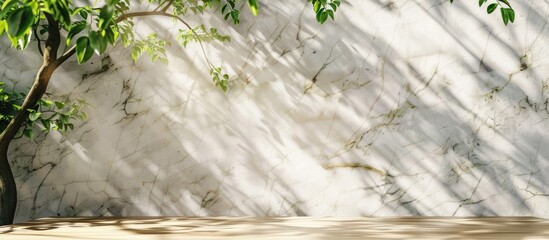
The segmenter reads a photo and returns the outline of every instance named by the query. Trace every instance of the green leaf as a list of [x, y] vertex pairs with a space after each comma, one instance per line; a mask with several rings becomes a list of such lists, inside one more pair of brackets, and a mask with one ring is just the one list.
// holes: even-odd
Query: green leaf
[[8, 34], [12, 36], [17, 38], [21, 37], [30, 30], [31, 27], [34, 22], [34, 15], [31, 8], [27, 6], [16, 10], [10, 15], [9, 15], [7, 19], [8, 29]]
[[[81, 37], [77, 40], [76, 45], [76, 51], [78, 63], [81, 64], [85, 62], [90, 59], [93, 54], [93, 50], [89, 45], [89, 38], [87, 37]], [[56, 104], [57, 106], [57, 101]]]
[[105, 29], [110, 23], [114, 15], [115, 8], [113, 6], [109, 5], [105, 5], [100, 11], [99, 18], [100, 18], [98, 24], [99, 29]]
[[17, 0], [8, 0], [4, 2], [0, 8], [0, 19], [3, 19], [5, 16], [12, 8], [15, 4], [19, 3], [19, 1]]
[[62, 102], [56, 101], [55, 104], [58, 109], [63, 109], [65, 106], [66, 105]]
[[7, 27], [7, 23], [5, 21], [1, 20], [0, 23], [0, 37], [2, 36], [5, 31], [6, 27]]
[[69, 11], [68, 5], [63, 1], [57, 0], [57, 7], [58, 15], [57, 19], [60, 20], [61, 23], [66, 26], [69, 26], [71, 22], [71, 15]]
[[137, 46], [133, 46], [132, 49], [132, 61], [133, 59], [135, 63], [138, 59], [140, 55], [141, 57], [142, 51], [142, 49], [141, 48]]
[[328, 18], [328, 13], [326, 12], [322, 12], [320, 16], [320, 22], [321, 24], [325, 23]]
[[498, 5], [497, 3], [493, 3], [491, 4], [487, 7], [487, 11], [489, 15], [490, 14], [495, 11]]
[[508, 12], [510, 22], [514, 22], [515, 18], [515, 11], [513, 9], [509, 8], [507, 9], [509, 10], [505, 10]]
[[27, 138], [31, 138], [33, 137], [33, 133], [32, 129], [28, 128], [23, 131], [24, 136], [29, 137]]
[[334, 16], [334, 12], [332, 10], [328, 10], [327, 12], [329, 16], [332, 20], [335, 20]]
[[505, 25], [507, 25], [509, 21], [508, 15], [507, 14], [504, 8], [499, 9], [501, 10], [502, 19]]
[[79, 33], [86, 28], [86, 22], [84, 21], [78, 21], [80, 22], [75, 22], [71, 27], [67, 35], [67, 39], [66, 44], [69, 45], [73, 37]]
[[54, 103], [50, 100], [47, 100], [41, 99], [40, 102], [41, 105], [48, 108]]
[[320, 1], [316, 1], [313, 6], [315, 14], [316, 13], [318, 13], [320, 9], [321, 5]]
[[258, 4], [256, 0], [248, 0], [248, 5], [252, 13], [256, 16], [258, 15], [259, 11], [259, 9]]
[[232, 18], [235, 25], [238, 25], [239, 23], [239, 12], [236, 10], [232, 10], [230, 13]]
[[114, 30], [113, 30], [114, 29], [109, 27], [104, 30], [105, 34], [105, 37], [109, 44], [114, 45], [116, 42], [117, 37], [118, 39], [119, 32]]
[[84, 10], [78, 12], [81, 17], [85, 20], [88, 18], [88, 12]]
[[26, 48], [31, 40], [31, 36], [30, 31], [27, 33], [26, 33], [22, 36], [18, 37], [12, 36], [8, 34], [8, 37], [12, 44], [12, 46], [14, 46], [21, 50]]
[[69, 124], [70, 123], [69, 116], [65, 114], [60, 114], [60, 118], [61, 122], [65, 124]]
[[89, 40], [89, 46], [94, 50], [96, 54], [100, 55], [103, 54], [106, 49], [107, 43], [106, 39], [103, 38], [98, 32], [94, 31], [90, 31], [88, 36]]
[[29, 116], [29, 120], [31, 121], [35, 121], [40, 117], [41, 113], [39, 112], [32, 112], [34, 113], [30, 113]]
[[486, 4], [487, 0], [479, 0], [479, 7], [481, 7], [485, 2]]
[[51, 124], [50, 120], [40, 119], [40, 121], [44, 127], [45, 129], [43, 130], [47, 131], [51, 130]]
[[510, 22], [514, 22], [515, 18], [515, 13], [513, 9], [509, 8], [501, 8], [501, 13], [504, 24], [506, 25]]
[[320, 23], [323, 24], [327, 20], [329, 15], [328, 14], [325, 10], [326, 9], [321, 9], [317, 12], [316, 16], [316, 20]]

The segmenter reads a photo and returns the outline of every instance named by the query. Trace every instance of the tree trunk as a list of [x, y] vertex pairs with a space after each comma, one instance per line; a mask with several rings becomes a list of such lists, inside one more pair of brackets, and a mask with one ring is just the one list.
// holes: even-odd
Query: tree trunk
[[20, 110], [16, 114], [4, 131], [0, 136], [0, 226], [13, 223], [13, 220], [16, 208], [17, 196], [17, 191], [14, 178], [9, 163], [7, 155], [10, 143], [26, 120], [30, 113], [27, 109], [32, 109], [42, 97], [46, 90], [50, 78], [57, 66], [45, 60], [44, 64], [39, 71], [32, 87], [25, 99]]
[[0, 226], [13, 223], [17, 200], [17, 190], [14, 178], [9, 163], [7, 156], [10, 143], [17, 134], [22, 125], [24, 124], [30, 113], [27, 109], [32, 109], [42, 97], [45, 93], [50, 79], [53, 73], [57, 68], [60, 65], [75, 53], [75, 47], [58, 58], [57, 53], [60, 43], [60, 34], [59, 23], [48, 13], [44, 13], [48, 23], [48, 37], [45, 43], [45, 48], [43, 52], [43, 64], [38, 72], [34, 82], [22, 105], [21, 109], [17, 112], [6, 128], [0, 135]]
[[15, 212], [17, 199], [17, 194], [15, 182], [7, 157], [7, 150], [1, 149], [0, 158], [0, 225], [12, 224]]
[[44, 76], [43, 71], [47, 69], [44, 65], [39, 73], [21, 108], [14, 117], [0, 136], [0, 226], [13, 223], [14, 216], [16, 208], [17, 196], [17, 191], [14, 179], [7, 156], [10, 143], [26, 120], [30, 112], [26, 109], [30, 109], [35, 106], [37, 102], [44, 94], [47, 84], [40, 84], [40, 76]]

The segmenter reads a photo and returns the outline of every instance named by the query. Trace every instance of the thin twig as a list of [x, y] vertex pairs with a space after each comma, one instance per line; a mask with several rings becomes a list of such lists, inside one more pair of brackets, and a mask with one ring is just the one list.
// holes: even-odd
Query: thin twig
[[173, 1], [174, 0], [169, 0], [167, 5], [160, 11], [162, 12], [166, 12], [171, 5], [172, 5]]
[[38, 33], [36, 27], [33, 27], [33, 32], [37, 40], [37, 44], [40, 55], [43, 56], [43, 52], [41, 44], [42, 40], [39, 38]]

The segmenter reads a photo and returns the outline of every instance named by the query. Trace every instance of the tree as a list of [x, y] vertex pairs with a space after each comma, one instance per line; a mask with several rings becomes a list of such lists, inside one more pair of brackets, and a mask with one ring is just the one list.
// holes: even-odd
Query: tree
[[[32, 42], [36, 42], [43, 61], [28, 93], [19, 94], [4, 91], [0, 83], [0, 163], [0, 225], [12, 224], [15, 212], [17, 199], [15, 182], [7, 156], [10, 141], [21, 136], [33, 137], [32, 127], [36, 122], [44, 131], [57, 130], [68, 130], [74, 128], [70, 119], [85, 118], [81, 102], [56, 102], [43, 98], [50, 80], [56, 69], [70, 58], [75, 57], [79, 64], [83, 64], [95, 54], [103, 55], [108, 47], [121, 42], [126, 47], [131, 47], [134, 60], [146, 52], [155, 61], [167, 61], [164, 48], [166, 41], [158, 38], [157, 34], [152, 34], [143, 39], [134, 38], [134, 18], [156, 16], [170, 18], [180, 23], [183, 28], [178, 31], [178, 39], [184, 47], [190, 42], [202, 43], [215, 40], [223, 42], [231, 40], [229, 36], [222, 35], [214, 28], [208, 28], [203, 25], [192, 27], [183, 18], [189, 14], [203, 14], [210, 9], [217, 10], [225, 20], [231, 20], [235, 25], [239, 23], [238, 0], [148, 0], [155, 8], [151, 10], [134, 10], [139, 3], [128, 0], [107, 0], [97, 5], [78, 5], [68, 0], [0, 0], [0, 37], [5, 36], [11, 41], [13, 47], [23, 51]], [[340, 6], [340, 0], [306, 0], [311, 4], [318, 22], [323, 23], [330, 19], [335, 19], [334, 15]], [[489, 14], [499, 7], [505, 24], [514, 21], [514, 12], [507, 0], [495, 0], [486, 8]], [[205, 56], [214, 84], [224, 91], [228, 89], [228, 75], [223, 73], [222, 69], [214, 64]], [[259, 11], [259, 3], [255, 0], [247, 0], [247, 4], [251, 12], [256, 16]], [[479, 5], [481, 6], [489, 0], [480, 0]]]

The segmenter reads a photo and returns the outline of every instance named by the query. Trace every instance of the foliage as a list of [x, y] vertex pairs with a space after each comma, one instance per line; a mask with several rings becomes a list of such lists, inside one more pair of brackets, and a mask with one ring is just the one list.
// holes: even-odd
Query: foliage
[[164, 40], [158, 39], [156, 33], [148, 35], [146, 39], [134, 41], [132, 48], [132, 58], [135, 62], [145, 51], [150, 56], [152, 61], [158, 60], [165, 63], [168, 61], [166, 54], [165, 48], [163, 47], [167, 45], [167, 42]]
[[0, 82], [0, 131], [3, 131], [11, 120], [18, 109], [16, 106], [18, 106], [16, 103], [21, 101], [25, 97], [10, 91], [5, 91], [4, 86], [4, 82]]
[[[185, 47], [192, 42], [198, 42], [204, 51], [202, 43], [211, 41], [228, 42], [231, 38], [218, 32], [216, 28], [208, 28], [203, 25], [192, 27], [181, 18], [189, 14], [203, 14], [209, 10], [220, 9], [224, 19], [235, 24], [240, 23], [239, 0], [148, 0], [157, 6], [153, 11], [131, 12], [131, 0], [107, 0], [91, 5], [78, 6], [70, 0], [0, 0], [0, 37], [7, 36], [13, 47], [23, 50], [33, 41], [37, 41], [41, 55], [47, 46], [51, 36], [64, 38], [62, 49], [66, 49], [61, 58], [75, 55], [79, 64], [85, 63], [95, 54], [100, 56], [104, 54], [107, 48], [120, 42], [126, 47], [132, 47], [132, 60], [137, 61], [140, 56], [146, 53], [153, 61], [168, 62], [165, 47], [171, 43], [160, 39], [156, 33], [151, 34], [142, 39], [136, 38], [133, 17], [158, 16], [170, 17], [181, 23], [184, 28], [178, 30], [177, 40]], [[21, 123], [15, 139], [23, 136], [32, 137], [37, 126], [44, 131], [57, 130], [64, 131], [75, 128], [71, 120], [86, 118], [86, 114], [82, 109], [86, 104], [81, 101], [56, 101], [40, 98], [35, 105], [22, 109], [22, 104], [27, 94], [8, 91], [3, 87], [4, 83], [0, 82], [0, 133], [4, 131], [18, 112], [24, 111], [26, 116]], [[340, 4], [339, 0], [320, 1], [308, 0], [313, 5], [319, 22], [324, 23], [328, 17], [334, 19], [334, 13]], [[229, 75], [223, 72], [222, 68], [215, 65], [208, 59], [204, 50], [205, 56], [214, 84], [224, 91], [228, 90]], [[260, 10], [257, 0], [246, 0], [247, 4], [251, 12], [256, 16]], [[57, 48], [48, 54], [58, 55]]]
[[[81, 100], [67, 100], [53, 101], [42, 97], [38, 102], [35, 107], [31, 109], [26, 109], [29, 113], [19, 132], [15, 138], [19, 138], [23, 136], [32, 138], [34, 134], [33, 126], [36, 126], [45, 132], [50, 131], [65, 131], [74, 129], [73, 120], [83, 120], [87, 118], [87, 113], [82, 109], [87, 105], [85, 101]], [[10, 91], [6, 91], [4, 82], [0, 81], [0, 132], [2, 132], [13, 118], [16, 112], [21, 110], [21, 104], [26, 94]]]
[[[156, 35], [149, 35], [146, 39], [138, 40], [134, 39], [132, 18], [124, 17], [130, 9], [131, 0], [107, 0], [102, 7], [87, 6], [74, 6], [70, 0], [48, 0], [44, 1], [28, 0], [0, 0], [2, 7], [0, 14], [0, 35], [6, 32], [13, 46], [23, 49], [27, 47], [34, 32], [36, 39], [43, 38], [49, 29], [44, 27], [46, 19], [44, 14], [50, 14], [61, 26], [66, 33], [66, 45], [74, 44], [78, 62], [83, 63], [87, 61], [95, 54], [102, 55], [109, 45], [115, 45], [120, 37], [125, 47], [132, 46], [133, 52], [132, 57], [136, 60], [142, 53], [147, 52], [153, 60], [166, 61], [164, 47], [167, 42], [163, 40], [157, 39]], [[237, 0], [228, 0], [223, 2], [219, 0], [151, 0], [150, 3], [157, 3], [158, 7], [152, 15], [161, 15], [176, 18], [183, 16], [190, 12], [194, 14], [203, 14], [206, 9], [220, 6], [226, 19], [231, 18], [235, 25], [239, 23], [239, 12], [236, 6]], [[229, 39], [218, 34], [212, 29], [206, 31], [204, 27], [197, 29], [190, 28], [185, 22], [180, 19], [189, 29], [179, 31], [185, 33], [181, 37], [185, 46], [190, 41], [197, 41], [214, 39], [224, 41]], [[258, 4], [256, 0], [247, 0], [249, 7], [254, 14], [258, 13]], [[204, 34], [195, 34], [189, 37], [188, 31], [197, 32], [202, 29]], [[167, 12], [171, 6], [171, 13]], [[214, 69], [213, 64], [209, 68]], [[41, 28], [39, 32], [35, 30]]]
[[[164, 48], [169, 43], [164, 40], [158, 39], [156, 35], [150, 35], [145, 39], [135, 39], [132, 17], [128, 17], [131, 7], [131, 0], [106, 0], [101, 7], [87, 5], [83, 6], [76, 6], [69, 0], [0, 0], [2, 7], [0, 14], [0, 35], [6, 32], [13, 45], [23, 50], [31, 41], [34, 32], [37, 41], [47, 35], [48, 28], [44, 14], [50, 14], [60, 25], [62, 30], [65, 34], [67, 47], [74, 45], [78, 62], [83, 63], [89, 60], [95, 54], [102, 55], [110, 45], [115, 45], [120, 38], [125, 47], [132, 46], [132, 57], [135, 61], [142, 53], [147, 53], [153, 60], [167, 61]], [[182, 22], [187, 29], [179, 29], [180, 34], [178, 38], [184, 46], [193, 41], [230, 41], [229, 37], [218, 34], [214, 28], [207, 29], [202, 25], [192, 28], [181, 18], [187, 14], [202, 14], [209, 9], [221, 8], [221, 13], [225, 20], [231, 20], [235, 25], [240, 23], [239, 15], [238, 0], [150, 0], [148, 1], [159, 6], [149, 15], [155, 15], [171, 17]], [[335, 13], [341, 4], [340, 0], [307, 0], [312, 6], [318, 22], [323, 23], [330, 18], [335, 20]], [[487, 6], [488, 13], [493, 13], [499, 6], [505, 25], [509, 22], [514, 22], [515, 14], [508, 0], [497, 0]], [[257, 0], [247, 0], [248, 7], [255, 16], [259, 13], [259, 6]], [[211, 72], [218, 72], [216, 67], [208, 61]], [[480, 7], [489, 0], [479, 0]], [[212, 74], [215, 83], [216, 75]]]
[[[499, 6], [503, 22], [506, 26], [509, 22], [514, 22], [515, 18], [515, 12], [510, 3], [508, 0], [496, 0], [491, 3], [487, 5], [487, 13], [489, 14], [493, 13]], [[480, 7], [489, 1], [487, 0], [479, 0], [478, 5], [479, 3], [479, 8]], [[455, 0], [450, 0], [451, 4]]]
[[320, 23], [325, 23], [329, 16], [332, 20], [335, 20], [334, 14], [337, 10], [341, 3], [340, 0], [308, 0], [308, 2], [311, 2], [313, 6], [314, 11], [316, 14], [316, 20]]
[[222, 42], [228, 42], [231, 40], [230, 36], [220, 34], [216, 28], [207, 29], [204, 25], [200, 25], [190, 30], [180, 30], [177, 38], [182, 44], [185, 48], [189, 42], [210, 42], [216, 40]]

